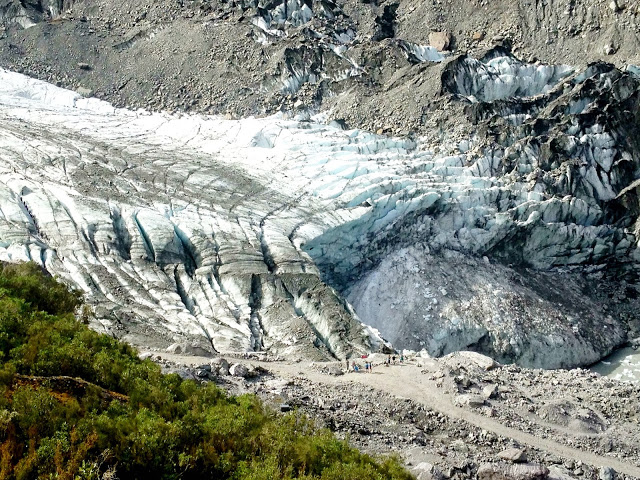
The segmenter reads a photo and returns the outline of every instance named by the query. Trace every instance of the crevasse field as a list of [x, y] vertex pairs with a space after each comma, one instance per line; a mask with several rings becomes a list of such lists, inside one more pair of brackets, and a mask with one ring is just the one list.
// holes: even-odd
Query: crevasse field
[[[440, 355], [491, 340], [488, 354], [528, 366], [561, 367], [590, 364], [621, 343], [625, 332], [588, 303], [570, 282], [561, 282], [561, 301], [544, 294], [545, 277], [530, 286], [516, 273], [484, 256], [506, 250], [516, 236], [528, 264], [545, 269], [638, 255], [633, 234], [604, 222], [606, 214], [583, 194], [560, 198], [504, 172], [503, 160], [508, 157], [522, 176], [532, 172], [540, 151], [482, 147], [475, 139], [444, 135], [436, 149], [419, 139], [398, 139], [321, 123], [324, 117], [224, 119], [194, 115], [174, 115], [124, 110], [8, 71], [0, 71], [0, 259], [10, 261], [33, 260], [84, 291], [95, 310], [98, 327], [138, 344], [164, 349], [186, 344], [195, 353], [266, 350], [316, 359], [342, 358], [377, 349], [383, 336], [398, 346]], [[545, 93], [573, 72], [569, 68], [518, 64], [508, 57], [485, 63], [469, 60], [454, 80], [472, 101]], [[606, 129], [596, 124], [582, 129], [574, 124], [567, 133], [585, 158], [580, 181], [601, 199], [616, 197], [611, 178], [597, 174], [602, 169], [616, 173], [611, 161], [619, 151]], [[558, 301], [583, 307], [558, 312]], [[575, 115], [588, 107], [588, 100], [572, 107]], [[592, 331], [605, 329], [606, 336], [593, 338]], [[513, 304], [529, 306], [514, 315]], [[484, 73], [468, 77], [469, 68]]]

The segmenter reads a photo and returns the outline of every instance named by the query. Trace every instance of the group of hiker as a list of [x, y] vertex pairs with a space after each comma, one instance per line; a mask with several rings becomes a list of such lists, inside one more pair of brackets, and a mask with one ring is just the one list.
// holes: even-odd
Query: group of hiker
[[[404, 363], [405, 358], [403, 354], [398, 357], [395, 355], [388, 355], [383, 364], [386, 368], [392, 364], [396, 364], [398, 358], [400, 363]], [[346, 360], [347, 371], [359, 372], [363, 369], [361, 365], [355, 361]], [[364, 369], [365, 373], [372, 373], [373, 366], [373, 362], [367, 359], [367, 356], [363, 355], [364, 363]]]

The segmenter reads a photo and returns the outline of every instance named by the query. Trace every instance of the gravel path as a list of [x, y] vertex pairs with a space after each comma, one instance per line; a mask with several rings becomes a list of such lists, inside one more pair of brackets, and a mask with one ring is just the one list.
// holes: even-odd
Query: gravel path
[[418, 402], [449, 417], [463, 420], [480, 428], [515, 440], [520, 443], [564, 457], [579, 460], [586, 464], [599, 467], [612, 467], [618, 472], [640, 478], [640, 467], [614, 458], [597, 455], [593, 453], [569, 447], [552, 440], [538, 437], [506, 426], [497, 421], [464, 408], [456, 406], [451, 395], [443, 394], [434, 381], [421, 372], [425, 370], [438, 371], [438, 364], [437, 360], [427, 360], [421, 368], [414, 364], [392, 365], [387, 368], [378, 366], [372, 374], [360, 373], [351, 373], [346, 376], [330, 376], [299, 364], [272, 362], [268, 363], [268, 368], [286, 378], [302, 376], [316, 383], [337, 385], [356, 382]]
[[[637, 386], [612, 381], [586, 370], [536, 370], [492, 364], [490, 358], [468, 352], [462, 352], [442, 358], [413, 358], [407, 363], [386, 367], [381, 364], [385, 357], [379, 354], [372, 355], [375, 366], [373, 373], [343, 373], [345, 362], [319, 363], [229, 358], [230, 363], [241, 363], [268, 373], [252, 379], [215, 376], [215, 381], [234, 393], [253, 392], [276, 403], [284, 401], [297, 406], [310, 415], [317, 416], [331, 428], [350, 436], [355, 445], [372, 452], [402, 452], [415, 464], [416, 437], [426, 433], [426, 443], [418, 442], [421, 457], [431, 462], [441, 457], [441, 465], [451, 464], [451, 457], [462, 457], [476, 464], [492, 460], [501, 449], [514, 445], [529, 447], [530, 459], [547, 465], [560, 464], [572, 474], [582, 463], [594, 475], [600, 467], [610, 467], [629, 478], [640, 478], [640, 454], [638, 447], [640, 410]], [[162, 363], [174, 371], [210, 363], [211, 359], [161, 353]], [[462, 397], [482, 398], [481, 392], [487, 385], [495, 389], [496, 394], [479, 401], [481, 406], [459, 403]], [[456, 453], [456, 442], [465, 444], [470, 450]], [[566, 418], [556, 415], [557, 410], [566, 413]]]

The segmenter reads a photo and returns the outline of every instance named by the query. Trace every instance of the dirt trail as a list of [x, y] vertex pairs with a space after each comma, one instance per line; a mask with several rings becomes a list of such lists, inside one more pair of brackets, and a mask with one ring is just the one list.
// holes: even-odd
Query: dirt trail
[[463, 420], [480, 428], [511, 439], [523, 444], [543, 450], [556, 455], [575, 460], [597, 467], [611, 467], [618, 472], [640, 478], [640, 467], [614, 458], [600, 456], [593, 453], [569, 447], [549, 439], [537, 437], [513, 428], [508, 427], [495, 420], [454, 405], [454, 400], [450, 394], [444, 393], [436, 386], [436, 382], [429, 379], [427, 375], [422, 374], [421, 370], [437, 370], [437, 362], [427, 360], [422, 367], [410, 364], [394, 365], [387, 367], [377, 367], [372, 374], [360, 373], [350, 373], [345, 376], [330, 376], [319, 372], [301, 363], [296, 364], [276, 362], [270, 362], [264, 367], [286, 378], [301, 376], [317, 383], [339, 385], [354, 381], [397, 396], [413, 400], [450, 417]]

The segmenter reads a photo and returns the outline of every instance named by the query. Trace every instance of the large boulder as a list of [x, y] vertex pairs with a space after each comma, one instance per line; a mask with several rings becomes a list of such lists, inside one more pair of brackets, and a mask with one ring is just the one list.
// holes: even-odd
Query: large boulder
[[436, 467], [432, 464], [427, 462], [420, 462], [411, 472], [416, 476], [417, 480], [444, 480], [445, 478], [444, 474]]
[[540, 480], [547, 479], [549, 474], [549, 469], [542, 465], [529, 463], [527, 464], [510, 464], [503, 462], [497, 463], [485, 463], [479, 467], [477, 474], [478, 480]]
[[429, 35], [429, 44], [433, 47], [440, 51], [448, 51], [452, 40], [452, 36], [450, 32], [444, 31], [438, 31], [436, 32], [431, 32]]
[[599, 470], [599, 477], [598, 475], [599, 480], [614, 480], [617, 478], [617, 474], [615, 470], [613, 468], [609, 467], [601, 467]]
[[211, 362], [212, 368], [220, 375], [225, 376], [229, 375], [229, 364], [227, 360], [221, 357], [216, 357]]
[[241, 364], [235, 364], [230, 367], [229, 372], [232, 376], [240, 377], [244, 378], [248, 376], [249, 372], [249, 370], [245, 365]]
[[463, 394], [455, 397], [454, 402], [457, 406], [477, 408], [481, 407], [485, 404], [485, 400], [481, 395], [473, 394]]
[[516, 448], [508, 448], [498, 453], [498, 457], [503, 460], [506, 460], [515, 463], [523, 463], [527, 461], [526, 451]]

